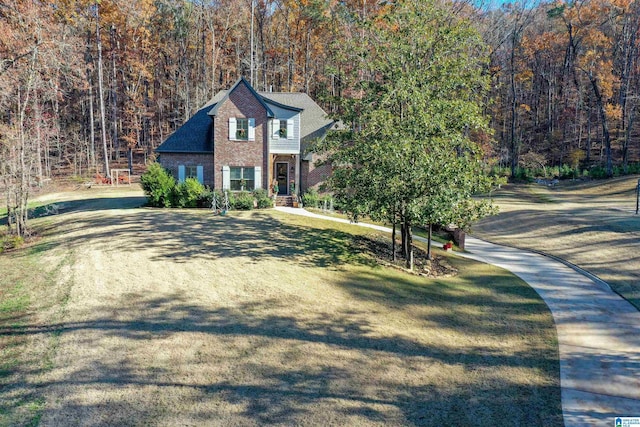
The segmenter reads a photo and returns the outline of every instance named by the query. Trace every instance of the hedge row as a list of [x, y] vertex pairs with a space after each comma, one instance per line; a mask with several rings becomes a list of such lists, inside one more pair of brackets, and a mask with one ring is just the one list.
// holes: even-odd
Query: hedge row
[[[141, 184], [147, 198], [147, 205], [157, 207], [202, 208], [211, 208], [215, 197], [216, 209], [225, 209], [225, 196], [222, 192], [210, 190], [194, 178], [187, 178], [184, 182], [178, 183], [159, 163], [152, 163], [141, 177]], [[226, 196], [229, 209], [248, 210], [255, 208], [268, 208], [273, 206], [273, 202], [268, 196], [267, 190], [259, 189], [251, 193], [247, 192], [227, 192]]]

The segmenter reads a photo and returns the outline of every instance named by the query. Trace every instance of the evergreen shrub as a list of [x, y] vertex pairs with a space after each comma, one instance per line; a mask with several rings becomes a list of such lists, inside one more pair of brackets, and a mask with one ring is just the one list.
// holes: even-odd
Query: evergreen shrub
[[310, 189], [309, 189], [304, 193], [302, 197], [303, 205], [306, 207], [314, 208], [318, 208], [320, 199], [317, 190], [313, 188], [312, 188]]
[[243, 190], [242, 192], [233, 193], [229, 193], [230, 199], [231, 207], [238, 210], [249, 210], [253, 209], [254, 205], [254, 198], [252, 194]]
[[260, 209], [270, 208], [273, 206], [273, 202], [271, 198], [269, 198], [267, 190], [263, 189], [257, 189], [252, 192], [257, 204], [257, 208]]
[[150, 164], [146, 172], [141, 177], [141, 184], [144, 192], [147, 197], [147, 203], [149, 206], [162, 207], [171, 207], [172, 205], [176, 184], [175, 180], [159, 163], [155, 162]]
[[198, 206], [198, 201], [202, 195], [206, 190], [203, 184], [201, 184], [196, 178], [187, 178], [183, 183], [178, 184], [175, 190], [175, 196], [174, 205], [181, 208], [194, 208]]

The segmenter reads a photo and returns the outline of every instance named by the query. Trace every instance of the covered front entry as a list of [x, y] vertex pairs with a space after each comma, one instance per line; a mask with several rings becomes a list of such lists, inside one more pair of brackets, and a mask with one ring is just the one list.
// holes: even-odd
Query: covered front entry
[[276, 178], [278, 185], [278, 195], [289, 195], [289, 188], [288, 184], [289, 180], [289, 164], [285, 162], [276, 162], [275, 173]]

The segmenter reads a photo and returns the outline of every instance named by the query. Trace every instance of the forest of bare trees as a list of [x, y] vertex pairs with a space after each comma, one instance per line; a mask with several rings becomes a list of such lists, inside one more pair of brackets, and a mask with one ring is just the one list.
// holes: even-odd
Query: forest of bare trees
[[[351, 77], [367, 58], [354, 59], [336, 46], [357, 37], [358, 20], [394, 6], [392, 1], [362, 0], [57, 0], [46, 2], [31, 0], [5, 0], [0, 3], [0, 180], [19, 232], [30, 188], [55, 177], [109, 175], [109, 163], [143, 164], [161, 142], [219, 90], [227, 88], [243, 75], [260, 91], [306, 91], [330, 113], [338, 112], [341, 100], [354, 94]], [[473, 136], [485, 147], [488, 164], [511, 169], [568, 165], [575, 169], [599, 166], [610, 176], [640, 159], [640, 128], [638, 114], [640, 87], [640, 4], [627, 0], [582, 0], [550, 2], [516, 1], [502, 5], [449, 1], [452, 12], [470, 17], [487, 44], [491, 59], [486, 71], [493, 83], [485, 105], [494, 133]]]

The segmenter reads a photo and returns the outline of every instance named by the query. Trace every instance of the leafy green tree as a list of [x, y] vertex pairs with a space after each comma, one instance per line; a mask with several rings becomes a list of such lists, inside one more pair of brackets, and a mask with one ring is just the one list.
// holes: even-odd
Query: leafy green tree
[[364, 56], [363, 60], [352, 62], [364, 68], [352, 70], [353, 75], [360, 77], [352, 91], [352, 96], [343, 103], [340, 118], [349, 129], [319, 144], [317, 150], [328, 152], [328, 159], [335, 167], [328, 184], [354, 220], [363, 215], [386, 220], [401, 227], [402, 251], [408, 267], [413, 268], [412, 226], [453, 223], [467, 228], [472, 221], [490, 212], [490, 203], [484, 200], [478, 201], [471, 198], [474, 193], [490, 190], [493, 181], [485, 175], [480, 150], [470, 136], [476, 132], [487, 132], [487, 122], [482, 113], [481, 99], [487, 88], [485, 49], [479, 36], [468, 23], [442, 6], [414, 0], [390, 2], [374, 16], [360, 21], [363, 36], [357, 41], [366, 47], [352, 50]]

